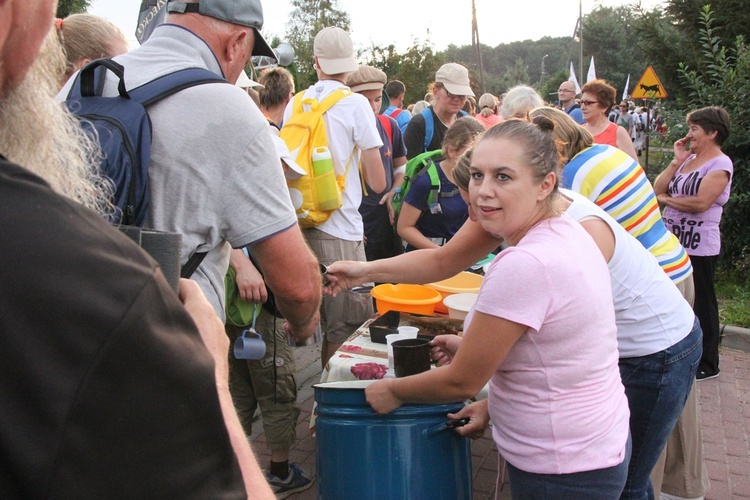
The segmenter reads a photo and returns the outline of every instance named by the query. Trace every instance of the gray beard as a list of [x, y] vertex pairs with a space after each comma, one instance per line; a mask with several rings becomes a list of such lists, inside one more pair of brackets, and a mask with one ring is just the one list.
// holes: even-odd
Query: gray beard
[[60, 58], [58, 41], [50, 36], [46, 40], [37, 58], [25, 78], [17, 87], [6, 92], [0, 98], [0, 152], [10, 160], [38, 175], [50, 184], [53, 190], [90, 208], [102, 215], [110, 213], [112, 209], [110, 201], [111, 184], [98, 175], [100, 152], [97, 144], [84, 133], [77, 120], [59, 103], [54, 100], [64, 66]]

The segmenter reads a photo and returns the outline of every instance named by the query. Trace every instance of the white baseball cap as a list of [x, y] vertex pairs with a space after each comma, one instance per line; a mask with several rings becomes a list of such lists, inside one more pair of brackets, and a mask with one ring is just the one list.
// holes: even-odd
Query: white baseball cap
[[324, 28], [315, 36], [313, 50], [322, 71], [329, 75], [334, 75], [353, 72], [357, 70], [358, 65], [353, 56], [353, 44], [347, 32], [340, 28], [331, 26]]

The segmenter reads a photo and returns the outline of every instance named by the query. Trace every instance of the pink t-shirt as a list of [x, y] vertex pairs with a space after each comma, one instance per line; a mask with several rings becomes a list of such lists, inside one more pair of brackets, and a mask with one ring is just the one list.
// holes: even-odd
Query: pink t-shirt
[[604, 259], [592, 240], [579, 224], [566, 214], [541, 222], [527, 233], [518, 245], [502, 251], [490, 265], [480, 290], [478, 300], [465, 321], [470, 324], [475, 310], [528, 326], [528, 330], [513, 347], [490, 381], [489, 410], [493, 425], [493, 437], [501, 454], [514, 466], [528, 472], [552, 474], [572, 473], [611, 467], [623, 462], [629, 429], [629, 410], [619, 372], [615, 320], [609, 273]]

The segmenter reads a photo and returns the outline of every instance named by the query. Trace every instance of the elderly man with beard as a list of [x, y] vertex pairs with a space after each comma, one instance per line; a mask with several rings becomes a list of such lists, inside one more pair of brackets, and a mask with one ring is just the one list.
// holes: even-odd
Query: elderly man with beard
[[52, 23], [56, 0], [4, 0], [0, 2], [0, 225], [5, 233], [0, 250], [0, 403], [0, 444], [0, 496], [7, 498], [79, 497], [84, 498], [138, 497], [273, 498], [239, 425], [227, 387], [226, 365], [227, 339], [215, 312], [194, 282], [181, 280], [179, 298], [169, 287], [156, 263], [99, 216], [107, 208], [106, 197], [90, 165], [94, 148], [71, 118], [52, 99], [62, 61], [47, 52], [30, 68]]

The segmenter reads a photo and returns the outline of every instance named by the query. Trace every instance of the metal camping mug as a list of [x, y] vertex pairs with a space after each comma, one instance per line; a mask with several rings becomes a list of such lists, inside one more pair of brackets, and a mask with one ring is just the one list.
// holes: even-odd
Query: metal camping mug
[[250, 328], [243, 331], [242, 335], [235, 340], [234, 347], [234, 355], [236, 359], [255, 360], [260, 360], [265, 356], [266, 350], [266, 345], [261, 336], [255, 329]]
[[408, 338], [406, 339], [400, 339], [392, 342], [391, 346], [393, 350], [394, 370], [396, 378], [399, 378], [418, 374], [430, 370], [431, 365], [429, 340], [418, 338]]

